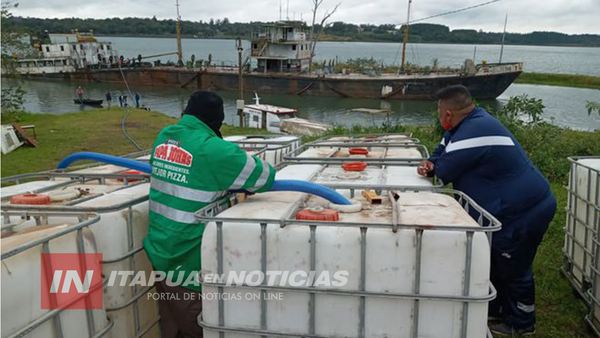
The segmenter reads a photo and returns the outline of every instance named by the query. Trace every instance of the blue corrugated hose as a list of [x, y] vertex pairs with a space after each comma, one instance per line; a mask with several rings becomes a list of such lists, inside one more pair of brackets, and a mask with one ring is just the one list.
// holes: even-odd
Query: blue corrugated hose
[[348, 199], [331, 188], [310, 182], [298, 180], [275, 180], [270, 190], [271, 191], [294, 191], [307, 193], [319, 196], [335, 204], [348, 205], [352, 204]]
[[74, 162], [82, 160], [92, 160], [104, 163], [111, 164], [136, 170], [146, 173], [151, 174], [151, 166], [147, 163], [142, 162], [135, 160], [120, 157], [116, 156], [98, 153], [90, 152], [76, 152], [64, 158], [58, 165], [58, 169], [64, 169]]
[[[335, 204], [348, 205], [352, 204], [344, 196], [332, 189], [315, 183], [297, 180], [275, 180], [270, 191], [294, 191], [307, 193], [319, 196]], [[82, 160], [92, 160], [104, 163], [111, 164], [136, 170], [150, 174], [151, 172], [151, 167], [149, 164], [135, 160], [105, 154], [90, 152], [77, 152], [66, 157], [58, 164], [58, 169], [64, 169], [74, 162]]]

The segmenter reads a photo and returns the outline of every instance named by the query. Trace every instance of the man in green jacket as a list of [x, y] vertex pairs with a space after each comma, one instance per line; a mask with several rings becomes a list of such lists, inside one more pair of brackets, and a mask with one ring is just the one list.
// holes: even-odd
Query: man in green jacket
[[150, 215], [148, 236], [144, 242], [146, 252], [156, 271], [165, 273], [166, 279], [157, 282], [157, 292], [161, 295], [160, 302], [161, 321], [163, 337], [196, 337], [202, 335], [202, 330], [197, 324], [197, 317], [201, 311], [200, 287], [198, 279], [201, 268], [200, 249], [204, 225], [195, 220], [194, 212], [213, 202], [223, 199], [228, 190], [244, 189], [254, 193], [268, 191], [274, 182], [275, 171], [268, 163], [248, 154], [236, 145], [223, 140], [219, 130], [224, 119], [223, 102], [219, 96], [211, 92], [199, 91], [192, 95], [179, 122], [163, 129], [155, 141], [151, 158], [152, 171], [149, 201]]

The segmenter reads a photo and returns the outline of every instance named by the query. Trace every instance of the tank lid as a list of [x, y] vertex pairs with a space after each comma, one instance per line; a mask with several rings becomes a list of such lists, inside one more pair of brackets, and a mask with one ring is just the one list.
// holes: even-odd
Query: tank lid
[[338, 211], [330, 209], [318, 208], [307, 208], [299, 211], [296, 215], [296, 220], [304, 220], [325, 221], [339, 221], [339, 215]]
[[51, 199], [49, 195], [43, 194], [23, 194], [19, 195], [13, 196], [9, 199], [11, 204], [30, 205], [47, 205], [51, 204]]

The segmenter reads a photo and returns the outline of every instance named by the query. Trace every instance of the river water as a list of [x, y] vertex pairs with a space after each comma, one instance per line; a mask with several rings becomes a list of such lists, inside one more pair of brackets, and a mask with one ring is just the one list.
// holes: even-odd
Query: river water
[[[379, 124], [386, 121], [408, 124], [424, 124], [432, 121], [435, 101], [385, 101], [374, 99], [357, 99], [333, 97], [310, 97], [259, 93], [262, 102], [297, 109], [301, 117], [349, 126]], [[585, 101], [600, 101], [600, 90], [533, 85], [513, 84], [497, 100], [480, 102], [498, 109], [510, 96], [526, 94], [543, 100], [545, 105], [544, 118], [558, 125], [584, 130], [600, 129], [600, 116], [596, 114], [589, 116], [585, 108]], [[586, 74], [600, 76], [600, 48], [549, 47], [531, 46], [505, 46], [503, 61], [515, 61], [524, 62], [526, 71], [553, 73]], [[25, 107], [28, 111], [58, 114], [83, 109], [94, 109], [73, 104], [77, 83], [53, 81], [25, 81], [20, 84], [27, 91]], [[399, 45], [391, 43], [340, 42], [320, 42], [317, 47], [317, 59], [344, 59], [360, 57], [372, 57], [387, 64], [394, 63]], [[458, 67], [467, 58], [473, 58], [475, 45], [422, 44], [410, 44], [407, 53], [409, 62], [430, 65], [433, 58], [438, 58], [440, 65]], [[135, 86], [132, 90], [141, 93], [143, 105], [172, 116], [178, 116], [185, 106], [192, 89], [187, 89], [145, 86]], [[119, 52], [127, 57], [165, 53], [176, 50], [176, 39], [167, 38], [98, 37], [102, 41], [110, 41]], [[196, 60], [205, 59], [211, 54], [214, 63], [233, 63], [236, 57], [235, 40], [183, 39], [184, 59], [195, 53]], [[86, 97], [102, 100], [106, 91], [111, 91], [115, 97], [126, 90], [124, 84], [109, 84], [85, 83]], [[477, 45], [476, 60], [498, 61], [500, 46], [492, 45]], [[237, 120], [235, 116], [236, 92], [220, 92], [225, 100], [227, 123], [233, 124]], [[354, 108], [381, 108], [394, 110], [394, 114], [387, 116], [350, 112]], [[17, 84], [16, 80], [3, 79], [2, 86], [13, 86]], [[175, 56], [164, 56], [161, 61], [175, 60]], [[246, 102], [251, 101], [251, 97], [246, 97]]]
[[[432, 113], [436, 108], [436, 103], [432, 101], [409, 101], [343, 98], [337, 97], [313, 97], [259, 93], [262, 102], [297, 109], [300, 117], [348, 126], [381, 124], [386, 121], [405, 124], [425, 124], [433, 121]], [[600, 101], [600, 90], [521, 84], [513, 84], [496, 100], [480, 102], [487, 105], [497, 108], [506, 102], [510, 96], [526, 94], [532, 97], [542, 99], [545, 107], [543, 118], [555, 124], [582, 130], [600, 129], [600, 115], [596, 114], [588, 115], [584, 103], [589, 100]], [[22, 81], [19, 83], [26, 92], [25, 101], [25, 110], [32, 112], [58, 114], [93, 108], [74, 104], [75, 90], [78, 84], [64, 81]], [[131, 89], [140, 93], [143, 105], [171, 116], [179, 116], [193, 90], [173, 87], [141, 86], [133, 86]], [[127, 92], [124, 84], [83, 83], [87, 98], [103, 99], [107, 90], [113, 93], [113, 104], [117, 103], [116, 96]], [[235, 124], [237, 120], [235, 103], [237, 98], [237, 92], [219, 92], [225, 101], [226, 123]], [[395, 112], [389, 116], [351, 112], [355, 108], [391, 109]], [[13, 86], [18, 84], [16, 80], [4, 79], [1, 86]], [[246, 102], [253, 102], [250, 93], [246, 93]], [[131, 94], [128, 101], [131, 105]]]

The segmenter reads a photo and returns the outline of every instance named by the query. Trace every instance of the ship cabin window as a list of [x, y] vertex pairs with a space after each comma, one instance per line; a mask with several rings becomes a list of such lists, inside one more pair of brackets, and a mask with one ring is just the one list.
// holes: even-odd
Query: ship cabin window
[[304, 50], [304, 45], [301, 45], [301, 50]]
[[76, 50], [76, 45], [73, 45], [73, 50], [77, 51]]
[[252, 47], [253, 49], [257, 49], [258, 48], [258, 44], [254, 43]]
[[104, 50], [104, 45], [100, 44], [100, 50]]
[[60, 48], [63, 53], [64, 51], [64, 46], [62, 45], [61, 44]]
[[50, 50], [49, 46], [46, 46], [46, 52], [50, 52]]
[[80, 44], [80, 50], [83, 50], [83, 44]]
[[111, 49], [111, 46], [110, 45], [106, 45], [106, 49], [109, 50]]
[[292, 50], [296, 50], [297, 49], [297, 45], [293, 44], [295, 45], [292, 45]]

